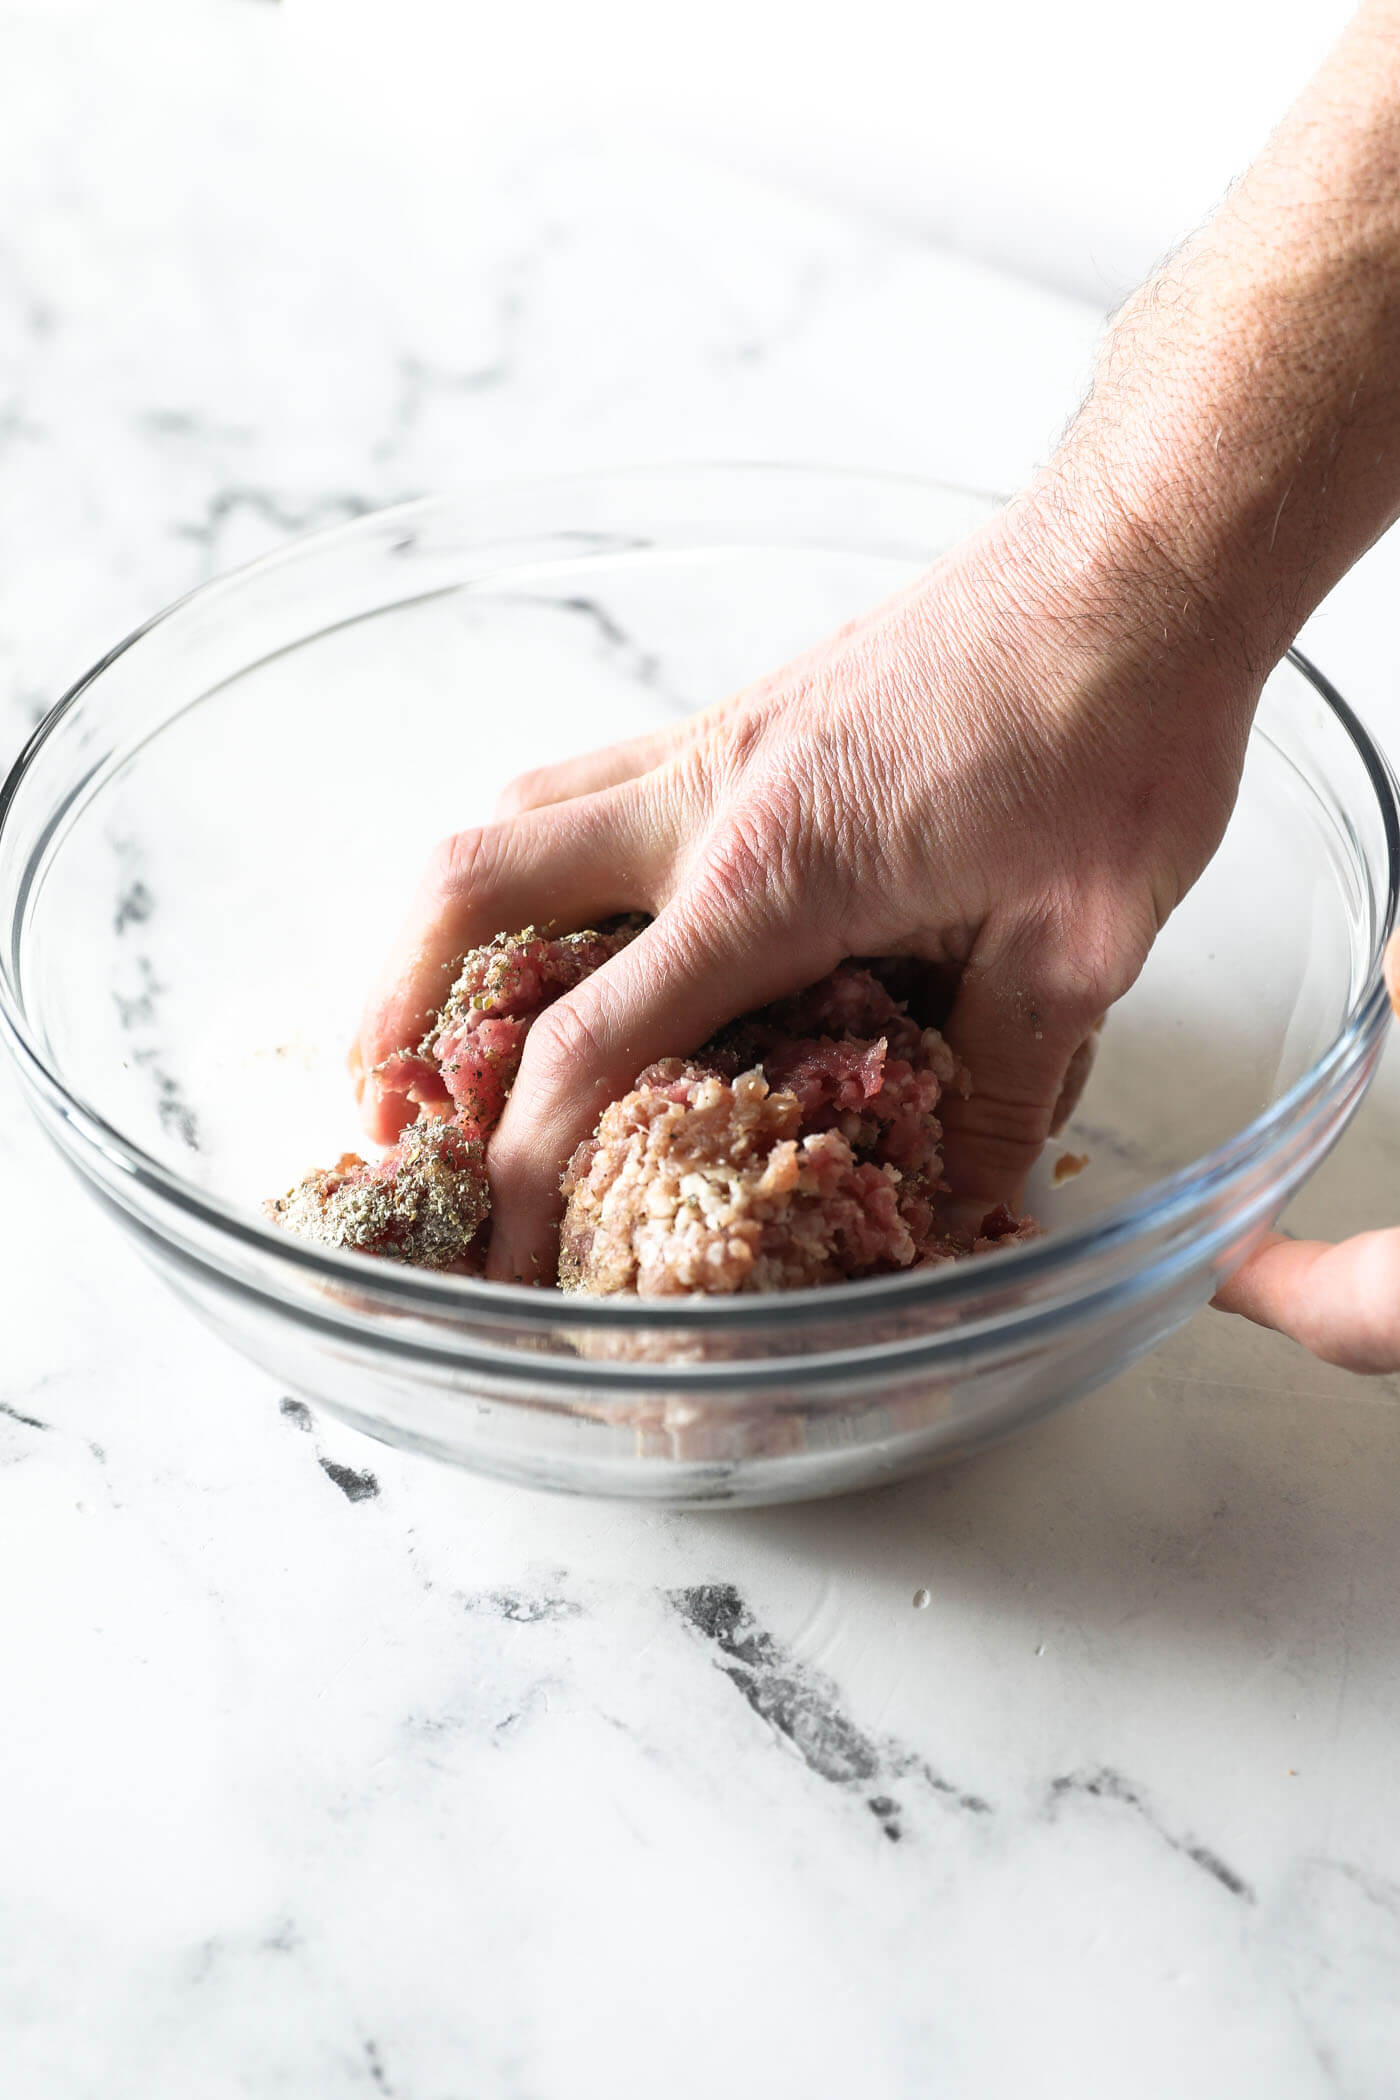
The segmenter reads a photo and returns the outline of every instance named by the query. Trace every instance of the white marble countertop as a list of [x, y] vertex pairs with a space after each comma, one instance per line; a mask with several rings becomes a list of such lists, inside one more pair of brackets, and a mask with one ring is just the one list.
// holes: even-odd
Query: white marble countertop
[[[10, 2100], [221, 2100], [244, 2095], [489, 2100], [942, 2095], [1371, 2096], [1400, 2091], [1400, 1829], [1391, 1795], [1400, 1721], [1400, 1387], [1322, 1370], [1277, 1341], [1208, 1313], [1119, 1383], [980, 1459], [869, 1498], [777, 1512], [676, 1515], [534, 1497], [384, 1450], [307, 1411], [203, 1333], [162, 1293], [46, 1153], [0, 1072], [0, 1688], [0, 2088]], [[310, 139], [249, 33], [157, 93], [138, 45], [28, 8], [4, 31], [0, 68], [44, 86], [0, 127], [0, 194], [25, 200], [0, 232], [0, 759], [85, 662], [171, 595], [298, 530], [480, 473], [628, 460], [750, 456], [890, 467], [1009, 487], [1050, 441], [1081, 386], [1098, 316], [880, 223], [688, 160], [569, 152], [505, 163], [454, 213], [412, 164], [320, 116]], [[1317, 623], [1316, 654], [1400, 749], [1400, 684], [1384, 621], [1396, 563], [1383, 547]], [[1382, 1221], [1396, 1204], [1400, 1096], [1392, 1068], [1296, 1213], [1310, 1227]]]

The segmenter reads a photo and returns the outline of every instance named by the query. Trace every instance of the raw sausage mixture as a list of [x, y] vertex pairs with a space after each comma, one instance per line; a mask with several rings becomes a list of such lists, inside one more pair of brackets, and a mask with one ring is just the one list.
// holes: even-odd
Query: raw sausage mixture
[[[954, 1229], [946, 1214], [938, 1103], [949, 1087], [967, 1095], [972, 1080], [935, 1028], [921, 1026], [898, 993], [906, 965], [847, 962], [809, 990], [735, 1022], [695, 1055], [652, 1064], [608, 1109], [564, 1170], [559, 1276], [565, 1290], [650, 1296], [790, 1289], [944, 1261], [1035, 1235], [1035, 1224], [998, 1208], [973, 1232]], [[267, 1206], [278, 1224], [324, 1243], [442, 1270], [479, 1273], [490, 1227], [485, 1153], [513, 1082], [530, 1025], [545, 1008], [624, 947], [644, 922], [631, 920], [559, 938], [530, 929], [497, 938], [464, 958], [449, 997], [416, 1051], [396, 1053], [376, 1074], [382, 1088], [404, 1093], [420, 1117], [379, 1164], [349, 1154]]]

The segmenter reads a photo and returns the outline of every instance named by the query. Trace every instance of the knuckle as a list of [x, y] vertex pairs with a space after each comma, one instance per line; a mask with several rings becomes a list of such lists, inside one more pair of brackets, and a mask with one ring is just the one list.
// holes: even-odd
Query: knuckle
[[592, 1010], [592, 1004], [577, 995], [556, 1001], [531, 1029], [526, 1050], [531, 1088], [553, 1090], [567, 1085], [571, 1078], [592, 1072], [605, 1059], [605, 1039], [597, 1016]]
[[1098, 945], [1076, 944], [1044, 959], [1039, 974], [1040, 997], [1052, 1010], [1067, 1017], [1088, 1019], [1106, 1010], [1113, 1000], [1114, 971], [1110, 957]]
[[1142, 939], [1126, 897], [1121, 893], [1102, 902], [1091, 896], [1078, 895], [1044, 917], [1030, 973], [1037, 1000], [1048, 1009], [1086, 1034], [1130, 987], [1138, 973], [1151, 938]]
[[712, 742], [726, 770], [734, 777], [744, 772], [754, 759], [764, 741], [766, 724], [762, 711], [754, 708], [739, 708], [715, 724]]
[[812, 855], [804, 849], [805, 832], [790, 783], [769, 783], [729, 812], [707, 845], [695, 884], [702, 902], [727, 914], [741, 909], [747, 913], [773, 908], [802, 888], [802, 867], [805, 861], [810, 876], [816, 874]]
[[723, 710], [717, 710], [702, 736], [691, 745], [686, 757], [716, 797], [748, 795], [782, 763], [783, 722], [797, 706], [796, 690], [784, 690], [781, 694], [767, 693], [760, 704], [756, 695], [747, 696]]
[[489, 825], [460, 831], [443, 840], [434, 851], [430, 865], [431, 885], [439, 895], [453, 899], [465, 896], [476, 896], [489, 891], [499, 874], [502, 856], [502, 834], [499, 827]]
[[707, 875], [727, 904], [764, 893], [773, 877], [775, 855], [780, 848], [767, 823], [755, 812], [747, 810], [734, 814], [714, 843], [708, 856]]
[[498, 819], [505, 820], [547, 805], [555, 800], [555, 769], [548, 766], [524, 770], [508, 782], [496, 800], [495, 813]]

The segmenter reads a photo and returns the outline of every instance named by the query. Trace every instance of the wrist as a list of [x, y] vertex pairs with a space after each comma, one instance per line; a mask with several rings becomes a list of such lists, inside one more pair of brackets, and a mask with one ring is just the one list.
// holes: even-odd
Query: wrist
[[[1333, 243], [1329, 211], [1298, 201], [1292, 238], [1258, 232], [1265, 197], [1231, 198], [1211, 226], [1127, 303], [1105, 340], [1091, 394], [1036, 488], [1041, 519], [1082, 549], [1114, 598], [1113, 577], [1140, 583], [1146, 609], [1161, 611], [1169, 649], [1223, 659], [1259, 684], [1340, 575], [1395, 518], [1400, 499], [1400, 417], [1396, 410], [1396, 325], [1400, 227], [1392, 213], [1375, 229], [1362, 221]], [[1264, 182], [1257, 169], [1244, 188]]]
[[1071, 438], [1003, 515], [1001, 570], [1025, 617], [1054, 637], [1057, 649], [1096, 666], [1099, 676], [1111, 664], [1119, 682], [1216, 714], [1250, 720], [1265, 676], [1292, 637], [1274, 641], [1205, 539], [1177, 529], [1175, 493], [1153, 485], [1149, 476], [1106, 472], [1094, 449]]

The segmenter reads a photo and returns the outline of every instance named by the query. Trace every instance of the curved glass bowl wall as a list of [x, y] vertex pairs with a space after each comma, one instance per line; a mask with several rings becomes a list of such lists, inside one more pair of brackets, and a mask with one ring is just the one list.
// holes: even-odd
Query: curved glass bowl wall
[[987, 515], [983, 498], [890, 479], [767, 469], [590, 477], [407, 506], [310, 539], [191, 596], [112, 653], [41, 727], [0, 800], [0, 1023], [41, 1123], [88, 1186], [185, 1300], [288, 1387], [377, 1435], [537, 1485], [677, 1501], [782, 1499], [865, 1485], [999, 1433], [1112, 1375], [1199, 1307], [1339, 1135], [1373, 1074], [1386, 1020], [1378, 963], [1395, 905], [1398, 817], [1388, 770], [1341, 701], [1296, 658], [1270, 678], [1226, 843], [1112, 1019], [1090, 1087], [1064, 1143], [1092, 1165], [1057, 1188], [1047, 1160], [1029, 1200], [1052, 1234], [1040, 1244], [966, 1265], [774, 1299], [599, 1303], [419, 1274], [290, 1241], [261, 1220], [260, 1199], [358, 1140], [343, 1060], [359, 999], [433, 840], [487, 814], [500, 784], [525, 767], [661, 724], [741, 685], [902, 583]]

